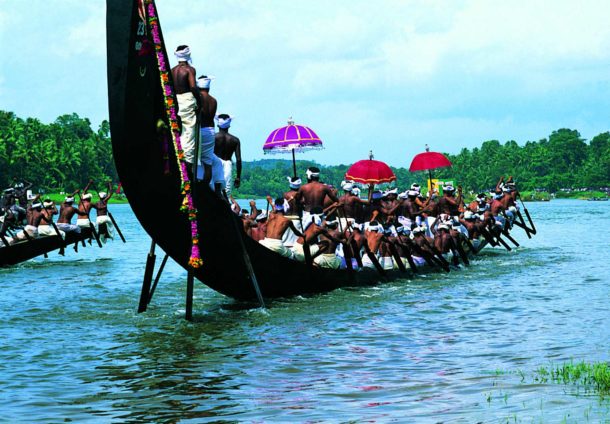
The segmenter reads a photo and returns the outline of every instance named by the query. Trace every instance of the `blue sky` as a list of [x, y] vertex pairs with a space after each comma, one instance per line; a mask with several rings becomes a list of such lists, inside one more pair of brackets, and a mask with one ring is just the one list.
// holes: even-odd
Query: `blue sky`
[[[211, 92], [219, 100], [219, 112], [236, 115], [231, 131], [242, 139], [244, 160], [263, 158], [262, 145], [270, 131], [284, 125], [289, 116], [315, 130], [324, 141], [325, 151], [304, 153], [301, 157], [327, 164], [348, 163], [364, 158], [372, 148], [377, 158], [395, 166], [408, 166], [412, 157], [428, 143], [433, 150], [457, 153], [463, 148], [477, 146], [487, 139], [526, 141], [547, 137], [553, 130], [564, 127], [576, 129], [587, 139], [610, 129], [610, 1], [482, 1], [386, 0], [378, 2], [354, 0], [258, 0], [203, 1], [199, 0], [159, 0], [158, 8], [169, 52], [179, 44], [190, 44], [197, 72], [216, 76]], [[108, 116], [105, 65], [105, 2], [98, 0], [0, 0], [0, 108], [49, 122], [61, 114], [75, 112], [90, 119], [95, 127]]]

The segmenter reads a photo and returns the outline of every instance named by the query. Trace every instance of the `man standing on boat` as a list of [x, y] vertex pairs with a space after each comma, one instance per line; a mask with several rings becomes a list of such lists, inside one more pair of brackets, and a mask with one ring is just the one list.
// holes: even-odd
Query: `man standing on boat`
[[178, 106], [179, 109], [178, 114], [182, 123], [181, 143], [185, 156], [185, 160], [191, 165], [186, 165], [190, 173], [192, 166], [195, 160], [194, 156], [195, 152], [195, 135], [197, 119], [197, 103], [195, 94], [198, 94], [196, 88], [196, 70], [191, 65], [190, 48], [185, 45], [179, 45], [174, 53], [179, 63], [172, 70], [172, 76], [177, 96]]
[[236, 177], [234, 181], [235, 188], [239, 188], [242, 168], [240, 139], [229, 133], [229, 129], [233, 118], [227, 114], [219, 114], [216, 119], [219, 131], [215, 136], [215, 144], [214, 153], [222, 162], [225, 184], [225, 189], [227, 196], [230, 196], [233, 182], [232, 174], [233, 166], [232, 158], [234, 153], [236, 160]]
[[320, 169], [316, 167], [309, 167], [306, 172], [308, 183], [300, 187], [295, 198], [297, 204], [302, 206], [303, 214], [302, 218], [305, 224], [311, 219], [311, 210], [315, 208], [323, 208], [325, 199], [327, 197], [334, 202], [338, 202], [338, 199], [331, 188], [319, 181], [320, 175]]
[[[199, 157], [204, 169], [204, 175], [203, 180], [207, 185], [212, 179], [212, 168], [214, 164], [215, 134], [215, 125], [214, 120], [217, 108], [217, 100], [209, 94], [212, 77], [204, 75], [197, 78], [197, 86], [199, 89], [198, 103], [200, 107], [199, 119], [200, 125], [200, 144]], [[215, 182], [219, 178], [214, 178]]]

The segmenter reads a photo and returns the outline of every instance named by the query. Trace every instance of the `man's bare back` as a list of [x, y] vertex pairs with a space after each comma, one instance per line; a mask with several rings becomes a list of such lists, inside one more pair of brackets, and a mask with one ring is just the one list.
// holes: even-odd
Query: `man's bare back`
[[215, 127], [214, 119], [217, 109], [217, 101], [214, 97], [210, 95], [208, 91], [204, 89], [200, 90], [201, 100], [200, 121], [200, 125], [202, 128], [211, 127]]
[[328, 196], [333, 202], [339, 201], [331, 189], [331, 188], [317, 181], [313, 181], [306, 184], [299, 188], [296, 198], [298, 203], [302, 204], [305, 211], [309, 212], [316, 207], [323, 208], [325, 198]]
[[196, 86], [195, 78], [196, 74], [195, 68], [189, 65], [188, 62], [179, 62], [179, 64], [172, 68], [172, 75], [175, 89], [177, 94], [182, 94], [190, 92], [192, 88]]

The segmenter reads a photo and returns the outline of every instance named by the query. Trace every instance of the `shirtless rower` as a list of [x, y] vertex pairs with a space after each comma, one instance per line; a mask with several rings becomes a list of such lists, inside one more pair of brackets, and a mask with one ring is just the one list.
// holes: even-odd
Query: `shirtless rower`
[[322, 227], [322, 210], [318, 208], [311, 211], [311, 219], [307, 222], [303, 224], [305, 229], [302, 236], [299, 237], [294, 240], [292, 248], [294, 258], [302, 262], [305, 262], [305, 254], [304, 246], [305, 241], [309, 247], [310, 255], [314, 256], [318, 254], [319, 249], [318, 242], [320, 234], [325, 231]]
[[[285, 213], [293, 216], [298, 215], [298, 207], [295, 199], [298, 191], [301, 186], [302, 182], [299, 177], [287, 177], [288, 182], [290, 190], [284, 193], [283, 196], [285, 200]], [[286, 209], [286, 205], [288, 206]]]
[[[271, 250], [285, 257], [291, 258], [293, 256], [292, 251], [285, 246], [282, 241], [282, 236], [289, 227], [293, 232], [299, 236], [303, 235], [296, 227], [291, 220], [287, 219], [284, 215], [284, 198], [277, 198], [272, 206], [273, 211], [268, 218], [266, 237], [262, 240], [259, 243]], [[266, 198], [271, 203], [271, 197]]]
[[195, 135], [197, 120], [197, 104], [196, 97], [198, 93], [196, 86], [196, 72], [195, 68], [191, 66], [190, 48], [186, 45], [181, 45], [176, 48], [175, 55], [179, 63], [171, 70], [178, 103], [178, 114], [181, 120], [182, 125], [181, 142], [187, 164], [187, 169], [189, 174], [193, 168], [195, 149]]
[[242, 166], [241, 153], [241, 147], [239, 138], [229, 133], [229, 130], [233, 117], [227, 114], [221, 114], [216, 117], [217, 124], [219, 129], [215, 136], [215, 144], [214, 153], [222, 162], [225, 184], [225, 189], [227, 196], [231, 195], [232, 184], [233, 180], [232, 176], [233, 164], [232, 160], [233, 154], [235, 154], [236, 164], [236, 177], [234, 181], [235, 188], [240, 188]]
[[220, 160], [214, 155], [215, 143], [215, 128], [214, 118], [216, 114], [217, 106], [217, 100], [209, 94], [212, 78], [204, 75], [197, 78], [197, 86], [199, 89], [198, 103], [200, 106], [199, 120], [200, 124], [200, 148], [199, 153], [200, 161], [204, 168], [204, 176], [203, 180], [206, 185], [212, 180], [212, 170], [215, 160]]
[[[60, 230], [56, 231], [56, 227], [53, 223], [53, 216], [59, 213], [54, 202], [49, 199], [45, 199], [43, 203], [43, 209], [41, 215], [41, 219], [38, 226], [38, 231], [39, 237], [46, 237], [59, 236], [63, 239], [65, 239], [65, 232]], [[65, 252], [64, 253], [64, 248], [63, 243], [60, 247], [59, 254], [63, 256]]]
[[251, 230], [251, 236], [253, 240], [258, 242], [266, 237], [267, 225], [267, 214], [265, 211], [261, 211], [254, 219], [255, 224]]
[[297, 204], [303, 208], [303, 221], [309, 221], [311, 210], [315, 208], [323, 208], [326, 197], [327, 197], [334, 202], [338, 202], [338, 199], [329, 186], [324, 184], [319, 181], [320, 175], [320, 170], [316, 167], [309, 167], [306, 172], [308, 183], [300, 187], [297, 192], [295, 199]]
[[27, 240], [28, 236], [33, 239], [38, 237], [38, 227], [42, 218], [42, 204], [39, 199], [39, 194], [34, 200], [32, 204], [27, 208], [27, 223], [22, 231], [16, 234], [15, 241], [20, 241]]
[[324, 231], [319, 234], [320, 243], [318, 243], [319, 249], [318, 251], [319, 255], [314, 258], [314, 264], [322, 268], [338, 269], [341, 265], [341, 260], [335, 253], [337, 247], [345, 238], [338, 228], [338, 223], [337, 219], [332, 221], [324, 221], [323, 227]]
[[111, 182], [108, 182], [108, 193], [104, 192], [99, 192], [99, 201], [91, 206], [96, 209], [97, 214], [96, 219], [96, 225], [98, 226], [98, 230], [102, 229], [105, 224], [105, 231], [99, 231], [100, 240], [105, 243], [107, 238], [113, 239], [114, 225], [108, 214], [108, 202], [113, 194]]
[[355, 195], [353, 183], [348, 182], [344, 182], [340, 185], [345, 193], [339, 198], [339, 207], [341, 211], [340, 222], [342, 228], [347, 229], [349, 223], [357, 222], [357, 218], [361, 216], [361, 210], [362, 206], [368, 204], [368, 200], [364, 200]]
[[57, 223], [58, 228], [66, 233], [73, 232], [81, 234], [81, 227], [71, 224], [72, 217], [76, 214], [80, 217], [81, 216], [87, 216], [74, 206], [74, 196], [81, 191], [76, 189], [76, 191], [66, 196], [64, 202], [60, 205], [59, 216]]
[[90, 220], [90, 212], [93, 207], [91, 200], [93, 196], [87, 191], [93, 182], [94, 181], [90, 179], [86, 187], [82, 190], [82, 194], [79, 192], [76, 193], [79, 195], [80, 201], [78, 207], [79, 213], [77, 218], [76, 225], [82, 228], [91, 228], [92, 224]]

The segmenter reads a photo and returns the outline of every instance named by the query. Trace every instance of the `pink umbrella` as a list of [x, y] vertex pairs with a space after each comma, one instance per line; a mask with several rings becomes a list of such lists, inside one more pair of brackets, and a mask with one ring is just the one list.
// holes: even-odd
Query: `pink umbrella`
[[446, 156], [441, 153], [435, 152], [430, 152], [427, 144], [426, 146], [426, 152], [421, 153], [416, 155], [413, 159], [409, 169], [410, 172], [420, 171], [424, 170], [428, 170], [430, 182], [432, 182], [432, 174], [430, 170], [445, 167], [450, 167], [453, 165]]
[[270, 133], [263, 147], [264, 153], [279, 153], [292, 152], [294, 178], [296, 175], [296, 168], [295, 151], [302, 152], [307, 150], [322, 149], [322, 141], [315, 132], [308, 127], [295, 124], [292, 118], [289, 118], [287, 126], [276, 129]]
[[375, 184], [388, 183], [396, 180], [396, 176], [389, 166], [383, 162], [379, 161], [373, 159], [372, 152], [367, 159], [358, 161], [349, 167], [345, 175], [345, 179], [367, 185]]

